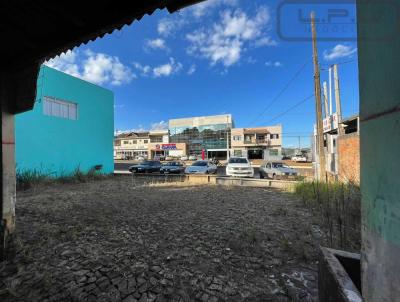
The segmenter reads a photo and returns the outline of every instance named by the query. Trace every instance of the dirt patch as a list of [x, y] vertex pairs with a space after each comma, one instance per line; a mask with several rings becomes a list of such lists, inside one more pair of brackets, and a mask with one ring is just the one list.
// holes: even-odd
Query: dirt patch
[[0, 268], [0, 301], [7, 301], [315, 301], [317, 294], [317, 261], [318, 245], [326, 238], [305, 208], [291, 196], [278, 191], [256, 188], [208, 186], [185, 187], [179, 186], [133, 186], [129, 177], [118, 177], [114, 179], [81, 184], [68, 184], [38, 187], [18, 194], [17, 213], [17, 230], [14, 240], [13, 260], [2, 264]]

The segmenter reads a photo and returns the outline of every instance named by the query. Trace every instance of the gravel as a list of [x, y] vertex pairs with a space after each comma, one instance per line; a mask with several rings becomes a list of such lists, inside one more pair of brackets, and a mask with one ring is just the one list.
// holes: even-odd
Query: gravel
[[289, 194], [273, 190], [257, 188], [210, 186], [133, 186], [129, 177], [117, 177], [109, 179], [81, 184], [43, 185], [18, 193], [17, 212], [17, 228], [10, 253], [10, 260], [0, 264], [0, 301], [7, 301], [237, 301], [317, 301], [317, 268], [318, 246], [324, 242], [325, 237], [309, 212]]

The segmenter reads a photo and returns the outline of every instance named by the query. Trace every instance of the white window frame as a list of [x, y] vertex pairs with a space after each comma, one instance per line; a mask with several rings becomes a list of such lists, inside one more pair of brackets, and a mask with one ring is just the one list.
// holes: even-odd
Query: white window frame
[[[61, 118], [71, 120], [78, 120], [79, 116], [78, 115], [78, 104], [73, 102], [63, 100], [53, 97], [48, 96], [44, 96], [43, 99], [43, 114], [49, 116]], [[73, 114], [70, 113], [75, 113]]]

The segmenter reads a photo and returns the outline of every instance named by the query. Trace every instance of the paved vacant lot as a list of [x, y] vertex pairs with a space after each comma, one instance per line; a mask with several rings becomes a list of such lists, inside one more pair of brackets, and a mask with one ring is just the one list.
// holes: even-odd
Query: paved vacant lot
[[82, 184], [49, 185], [38, 187], [18, 194], [17, 216], [17, 230], [10, 261], [0, 265], [0, 301], [314, 301], [316, 296], [317, 259], [318, 247], [323, 235], [306, 210], [289, 195], [276, 191], [257, 188], [206, 186], [191, 187], [177, 186], [132, 186], [129, 176]]

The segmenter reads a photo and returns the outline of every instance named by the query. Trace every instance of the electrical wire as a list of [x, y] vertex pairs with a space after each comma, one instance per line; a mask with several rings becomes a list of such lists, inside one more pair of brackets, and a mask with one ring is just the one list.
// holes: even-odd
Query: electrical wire
[[310, 99], [314, 97], [314, 94], [311, 95], [303, 99], [299, 102], [294, 105], [285, 111], [275, 116], [267, 122], [267, 124], [270, 123], [275, 120], [283, 116], [292, 110], [296, 108]]
[[271, 101], [261, 112], [258, 116], [249, 123], [249, 127], [250, 126], [265, 114], [265, 113], [279, 98], [289, 87], [300, 74], [304, 69], [310, 61], [311, 60], [307, 60], [296, 72], [294, 75], [279, 92]]

